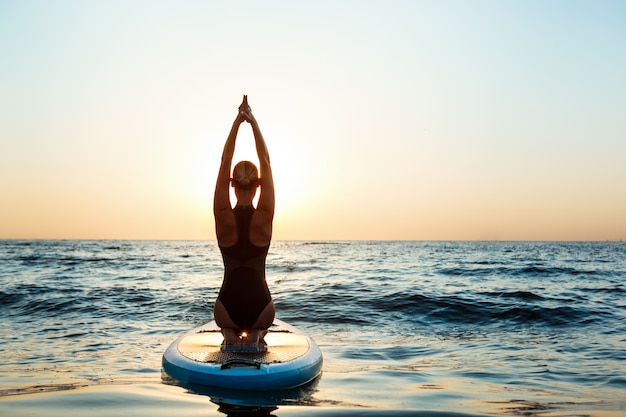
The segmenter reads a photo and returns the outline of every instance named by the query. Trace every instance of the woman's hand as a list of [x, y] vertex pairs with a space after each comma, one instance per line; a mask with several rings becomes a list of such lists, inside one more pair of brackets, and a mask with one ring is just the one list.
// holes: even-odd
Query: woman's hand
[[254, 117], [251, 112], [240, 112], [239, 114], [243, 119], [244, 120], [249, 123], [252, 124], [256, 123], [256, 119]]
[[251, 109], [247, 101], [247, 95], [243, 95], [243, 100], [239, 107], [239, 112], [242, 113], [250, 113], [251, 111]]
[[240, 106], [239, 107], [238, 119], [242, 119], [242, 121], [246, 121], [249, 123], [257, 122], [252, 114], [251, 109], [247, 101], [247, 95], [244, 95], [243, 100]]
[[245, 121], [247, 121], [248, 117], [247, 116], [244, 112], [240, 111], [237, 115], [235, 120], [233, 124], [238, 126]]

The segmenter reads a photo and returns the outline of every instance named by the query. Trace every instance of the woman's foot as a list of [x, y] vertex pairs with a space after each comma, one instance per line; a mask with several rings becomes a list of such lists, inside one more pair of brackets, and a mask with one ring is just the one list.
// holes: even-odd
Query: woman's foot
[[221, 352], [248, 352], [255, 353], [267, 351], [267, 345], [263, 338], [267, 332], [267, 330], [254, 330], [247, 332], [238, 333], [230, 329], [222, 329], [222, 334], [225, 336], [221, 346]]
[[235, 352], [240, 350], [242, 345], [242, 340], [239, 335], [234, 329], [226, 328], [222, 328], [221, 332], [224, 338], [221, 347], [221, 351], [226, 352]]
[[240, 333], [234, 329], [226, 328], [222, 328], [222, 334], [224, 338], [221, 347], [221, 351], [226, 352], [267, 352], [267, 345], [264, 338], [268, 331], [257, 329], [246, 332], [242, 332]]
[[263, 339], [263, 338], [267, 331], [263, 331], [258, 329], [254, 329], [246, 333], [243, 333], [241, 339], [242, 343], [241, 347], [242, 351], [253, 352], [265, 352], [267, 349], [267, 345]]

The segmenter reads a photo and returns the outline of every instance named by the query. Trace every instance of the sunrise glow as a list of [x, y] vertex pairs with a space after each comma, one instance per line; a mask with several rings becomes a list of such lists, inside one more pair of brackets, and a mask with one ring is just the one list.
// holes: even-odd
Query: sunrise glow
[[[271, 154], [276, 187], [275, 239], [617, 240], [626, 238], [626, 163], [626, 129], [622, 112], [626, 105], [625, 6], [619, 2], [418, 2], [318, 3], [224, 4], [197, 1], [153, 5], [148, 2], [124, 3], [123, 14], [117, 2], [7, 2], [0, 4], [0, 34], [3, 63], [0, 69], [0, 238], [127, 239], [214, 239], [212, 196], [223, 146], [243, 94], [247, 94]], [[256, 159], [249, 126], [242, 125], [235, 159]]]

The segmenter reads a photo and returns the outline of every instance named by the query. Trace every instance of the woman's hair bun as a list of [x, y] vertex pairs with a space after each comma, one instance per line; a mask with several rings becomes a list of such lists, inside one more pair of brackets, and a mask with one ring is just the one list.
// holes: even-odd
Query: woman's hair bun
[[247, 161], [241, 161], [234, 167], [233, 172], [233, 180], [236, 185], [244, 188], [256, 183], [257, 183], [258, 179], [258, 170], [256, 166], [251, 162]]

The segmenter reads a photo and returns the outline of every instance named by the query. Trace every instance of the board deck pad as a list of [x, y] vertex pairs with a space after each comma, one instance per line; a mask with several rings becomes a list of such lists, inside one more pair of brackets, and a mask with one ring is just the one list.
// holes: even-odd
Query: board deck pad
[[221, 352], [221, 345], [223, 341], [223, 336], [219, 330], [203, 330], [185, 337], [178, 343], [178, 352], [187, 358], [197, 362], [222, 364], [235, 359], [246, 359], [265, 364], [287, 362], [305, 355], [310, 347], [306, 336], [285, 331], [274, 331], [270, 330], [264, 338], [267, 344], [267, 352]]

